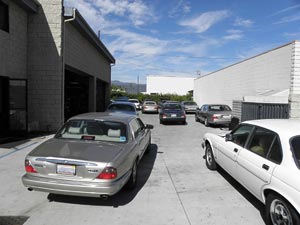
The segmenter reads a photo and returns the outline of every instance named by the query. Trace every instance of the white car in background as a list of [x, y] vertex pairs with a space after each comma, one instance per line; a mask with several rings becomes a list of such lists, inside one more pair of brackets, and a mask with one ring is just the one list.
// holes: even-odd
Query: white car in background
[[205, 150], [205, 158], [208, 169], [213, 170], [219, 165], [248, 190], [266, 206], [266, 218], [267, 224], [276, 225], [300, 225], [300, 219], [299, 215], [300, 209], [300, 120], [286, 119], [270, 119], [266, 120], [256, 120], [243, 122], [231, 132], [223, 136], [210, 133], [205, 134], [202, 146]]
[[137, 99], [128, 99], [128, 101], [134, 104], [135, 104], [136, 108], [136, 110], [140, 110], [141, 108], [141, 104], [139, 100]]

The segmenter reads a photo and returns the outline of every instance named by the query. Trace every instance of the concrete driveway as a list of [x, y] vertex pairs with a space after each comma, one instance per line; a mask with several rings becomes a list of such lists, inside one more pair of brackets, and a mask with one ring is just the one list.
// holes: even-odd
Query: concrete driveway
[[218, 128], [207, 128], [203, 124], [195, 122], [193, 115], [188, 115], [187, 125], [160, 125], [157, 114], [140, 114], [143, 121], [154, 125], [152, 132], [152, 149], [141, 162], [138, 169], [138, 187], [132, 191], [122, 191], [106, 201], [94, 198], [89, 198], [55, 195], [39, 192], [28, 192], [21, 182], [21, 177], [24, 172], [24, 158], [29, 151], [46, 139], [35, 139], [14, 148], [0, 148], [0, 224], [15, 225], [21, 224], [32, 225], [55, 225], [59, 224], [70, 225], [96, 224], [123, 225], [219, 225], [263, 225], [264, 206], [222, 170], [216, 171], [210, 171], [205, 167], [204, 152], [201, 146], [203, 134], [208, 131], [221, 133], [225, 131]]

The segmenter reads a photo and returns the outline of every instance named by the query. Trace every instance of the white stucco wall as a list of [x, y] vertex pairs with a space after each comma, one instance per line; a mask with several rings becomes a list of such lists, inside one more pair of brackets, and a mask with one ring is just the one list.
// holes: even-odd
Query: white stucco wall
[[194, 82], [195, 78], [191, 77], [186, 77], [166, 76], [158, 76], [150, 75], [152, 76], [147, 76], [147, 80], [146, 89], [147, 94], [155, 93], [162, 94], [170, 94], [185, 95], [190, 91], [194, 89]]
[[232, 106], [232, 100], [242, 100], [244, 96], [251, 96], [262, 95], [269, 93], [279, 92], [290, 88], [290, 79], [292, 64], [292, 55], [294, 42], [282, 46], [235, 64], [196, 79], [194, 89], [194, 100], [200, 105], [207, 103], [223, 103]]

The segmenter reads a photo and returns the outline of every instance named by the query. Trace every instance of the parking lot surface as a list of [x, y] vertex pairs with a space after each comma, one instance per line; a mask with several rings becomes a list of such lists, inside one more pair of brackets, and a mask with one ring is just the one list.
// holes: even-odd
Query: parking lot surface
[[22, 185], [21, 178], [24, 173], [24, 159], [27, 153], [49, 137], [33, 139], [23, 144], [13, 148], [0, 148], [0, 225], [5, 218], [7, 221], [22, 217], [20, 224], [35, 225], [70, 224], [74, 225], [91, 224], [130, 225], [170, 225], [212, 225], [216, 224], [223, 225], [264, 225], [264, 205], [257, 200], [226, 173], [222, 170], [210, 171], [205, 167], [204, 152], [201, 147], [202, 137], [205, 132], [213, 132], [222, 133], [227, 131], [216, 127], [206, 127], [202, 124], [195, 122], [194, 115], [188, 115], [186, 125], [177, 124], [161, 125], [157, 114], [141, 114], [140, 116], [145, 123], [153, 124], [151, 153], [145, 155], [138, 168], [138, 184], [136, 189], [132, 191], [123, 190], [116, 195], [105, 201], [100, 199], [68, 196], [62, 196], [39, 192], [30, 192]]

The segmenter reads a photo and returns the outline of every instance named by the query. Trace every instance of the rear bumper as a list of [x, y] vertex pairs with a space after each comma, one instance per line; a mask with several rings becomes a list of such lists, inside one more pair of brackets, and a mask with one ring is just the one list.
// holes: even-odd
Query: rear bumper
[[130, 175], [130, 170], [125, 175], [116, 180], [112, 181], [91, 182], [85, 181], [74, 181], [57, 179], [41, 177], [36, 176], [32, 176], [28, 174], [23, 175], [22, 180], [24, 186], [33, 190], [38, 191], [46, 192], [56, 194], [68, 195], [90, 197], [100, 197], [100, 195], [106, 195], [110, 196], [115, 194], [121, 190], [128, 180]]
[[169, 117], [165, 118], [161, 118], [159, 119], [163, 122], [185, 122], [186, 120], [186, 118], [177, 117], [171, 118], [173, 117]]
[[231, 119], [221, 120], [223, 119], [216, 119], [212, 121], [209, 121], [210, 124], [221, 125], [229, 125], [231, 123]]

